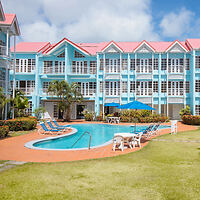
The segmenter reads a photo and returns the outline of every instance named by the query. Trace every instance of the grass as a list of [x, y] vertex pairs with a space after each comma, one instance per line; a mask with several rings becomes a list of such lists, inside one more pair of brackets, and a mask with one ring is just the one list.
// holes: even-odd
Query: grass
[[145, 147], [139, 151], [132, 153], [111, 158], [92, 160], [71, 162], [51, 163], [28, 163], [0, 173], [0, 199], [30, 199], [39, 200], [52, 199], [56, 200], [61, 199], [65, 199], [88, 200], [92, 199], [99, 200], [119, 200], [123, 199], [138, 200], [186, 200], [190, 199], [195, 200], [200, 199], [200, 143], [188, 142], [189, 143], [175, 142], [180, 139], [195, 140], [200, 139], [200, 131], [181, 132], [174, 136], [168, 135], [158, 137], [172, 141], [152, 141]]

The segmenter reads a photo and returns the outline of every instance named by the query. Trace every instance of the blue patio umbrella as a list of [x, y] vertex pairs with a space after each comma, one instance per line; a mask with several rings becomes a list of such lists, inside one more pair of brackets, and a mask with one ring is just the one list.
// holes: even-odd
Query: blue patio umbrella
[[108, 103], [103, 106], [110, 107], [117, 107], [121, 105], [118, 103], [117, 103], [111, 102], [113, 103]]
[[[123, 109], [127, 109], [142, 110], [156, 110], [156, 109], [149, 106], [141, 102], [137, 101], [132, 101], [134, 102], [130, 102], [130, 103], [119, 106], [116, 108]], [[135, 122], [135, 134], [136, 132], [136, 120]]]

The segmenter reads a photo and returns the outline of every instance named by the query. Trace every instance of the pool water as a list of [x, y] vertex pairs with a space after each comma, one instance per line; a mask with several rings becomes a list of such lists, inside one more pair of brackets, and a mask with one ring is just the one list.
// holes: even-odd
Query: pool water
[[[132, 132], [134, 131], [134, 127], [132, 127], [124, 125], [118, 125], [98, 124], [75, 124], [77, 125], [72, 125], [72, 128], [74, 128], [78, 130], [78, 132], [72, 135], [62, 137], [43, 141], [33, 144], [34, 147], [42, 148], [47, 149], [73, 149], [88, 148], [89, 144], [89, 136], [90, 135], [86, 134], [73, 146], [72, 146], [86, 130], [87, 131], [92, 134], [91, 135], [91, 147], [95, 147], [100, 146], [112, 140], [113, 137], [115, 133], [124, 132]], [[136, 130], [138, 132], [142, 131], [148, 127], [146, 126], [138, 126], [137, 125]], [[161, 128], [166, 128], [166, 126], [161, 126]]]

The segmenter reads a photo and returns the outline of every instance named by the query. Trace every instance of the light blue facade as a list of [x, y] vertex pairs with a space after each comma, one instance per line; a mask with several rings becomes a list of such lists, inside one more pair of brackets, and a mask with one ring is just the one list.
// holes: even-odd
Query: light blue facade
[[[53, 80], [67, 80], [69, 83], [76, 82], [81, 85], [79, 86], [84, 98], [83, 104], [72, 106], [72, 120], [81, 117], [82, 107], [95, 112], [98, 116], [101, 112], [105, 113], [109, 111], [103, 106], [107, 103], [114, 102], [124, 104], [136, 100], [143, 102], [155, 108], [157, 113], [168, 115], [171, 119], [179, 117], [179, 110], [189, 104], [193, 114], [200, 114], [200, 86], [198, 80], [200, 81], [200, 64], [199, 62], [200, 50], [190, 50], [186, 49], [176, 42], [166, 51], [160, 52], [154, 51], [146, 42], [142, 42], [136, 50], [130, 52], [126, 52], [121, 49], [113, 42], [109, 43], [107, 47], [100, 51], [93, 54], [88, 53], [83, 47], [77, 46], [67, 40], [63, 40], [54, 47], [51, 47], [47, 50], [42, 52], [20, 52], [16, 51], [16, 87], [25, 92], [30, 102], [30, 112], [35, 110], [38, 106], [44, 106], [52, 118], [60, 117], [56, 107], [56, 101], [51, 95], [46, 93], [49, 83]], [[10, 72], [10, 80], [13, 80], [13, 71]], [[90, 48], [94, 48], [93, 43]]]

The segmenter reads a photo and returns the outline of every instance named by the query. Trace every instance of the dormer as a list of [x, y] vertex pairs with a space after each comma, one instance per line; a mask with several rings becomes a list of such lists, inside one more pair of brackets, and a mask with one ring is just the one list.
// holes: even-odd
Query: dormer
[[101, 51], [105, 53], [105, 52], [108, 53], [122, 53], [123, 52], [122, 48], [113, 41], [112, 41], [108, 43]]
[[165, 52], [172, 53], [184, 53], [189, 51], [182, 45], [184, 44], [182, 44], [177, 40], [173, 42], [165, 51]]
[[134, 50], [135, 53], [150, 53], [155, 52], [155, 50], [148, 42], [144, 40], [144, 41], [141, 42]]

